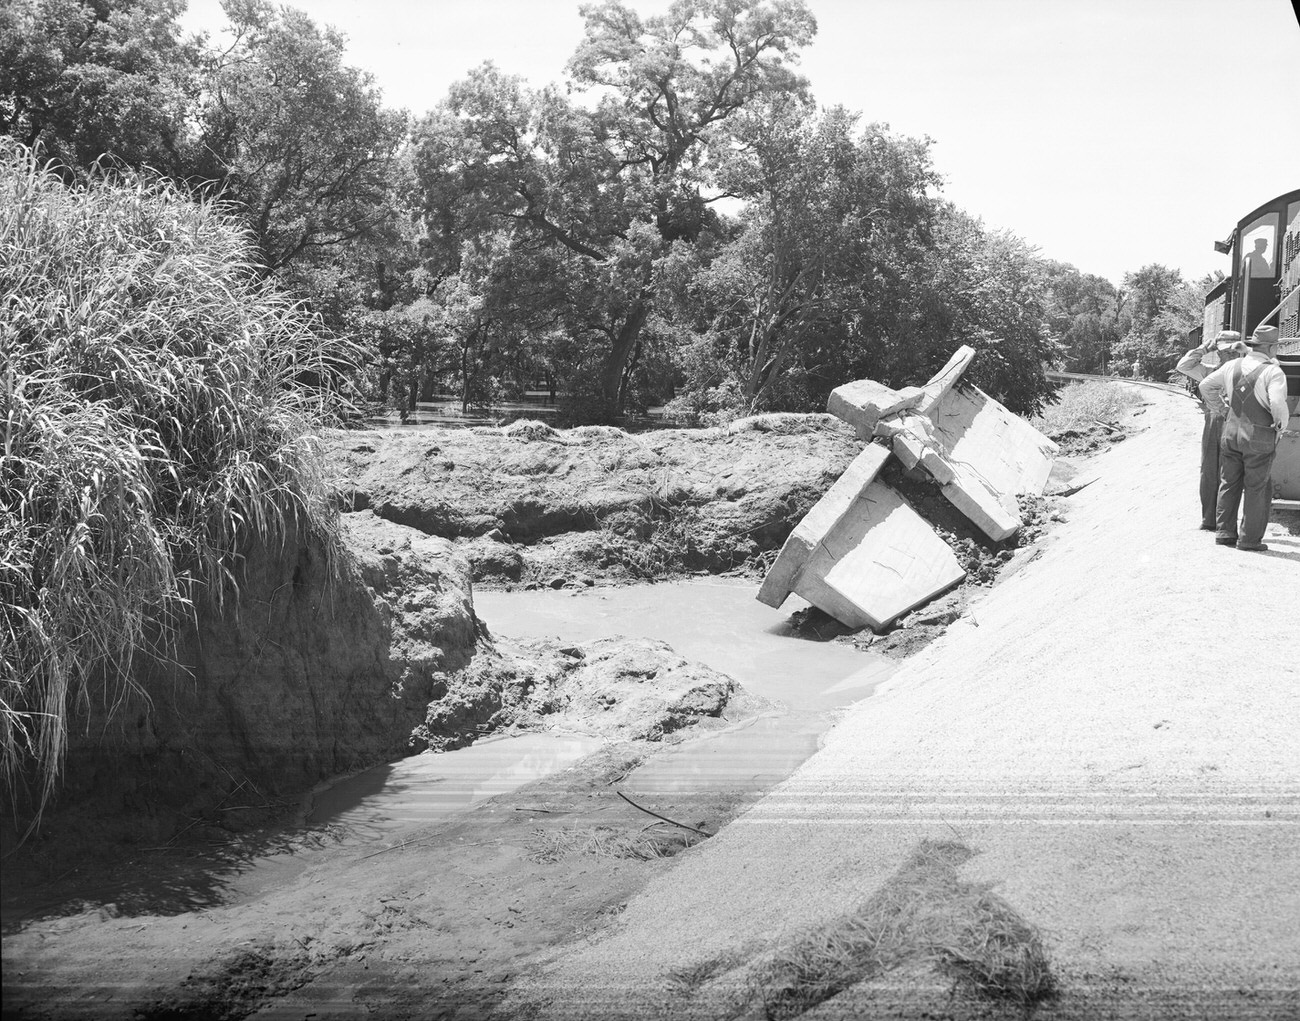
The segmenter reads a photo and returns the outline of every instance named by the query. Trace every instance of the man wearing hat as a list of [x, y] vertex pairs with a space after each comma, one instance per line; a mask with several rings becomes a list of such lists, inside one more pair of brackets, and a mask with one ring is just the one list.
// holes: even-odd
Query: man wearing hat
[[[1226, 411], [1220, 450], [1220, 480], [1216, 511], [1216, 543], [1244, 550], [1266, 550], [1262, 540], [1270, 513], [1272, 496], [1270, 472], [1275, 453], [1278, 433], [1287, 429], [1289, 418], [1285, 375], [1274, 357], [1279, 340], [1278, 328], [1260, 325], [1246, 342], [1250, 350], [1243, 358], [1217, 368], [1198, 384], [1200, 393], [1210, 407]], [[1238, 529], [1239, 504], [1243, 512]]]
[[[1198, 396], [1204, 418], [1201, 447], [1200, 480], [1201, 530], [1215, 531], [1217, 499], [1220, 480], [1220, 445], [1225, 413], [1211, 406]], [[1244, 354], [1248, 350], [1238, 331], [1222, 330], [1211, 339], [1187, 352], [1175, 366], [1176, 371], [1188, 377], [1194, 384], [1198, 384], [1223, 364]]]

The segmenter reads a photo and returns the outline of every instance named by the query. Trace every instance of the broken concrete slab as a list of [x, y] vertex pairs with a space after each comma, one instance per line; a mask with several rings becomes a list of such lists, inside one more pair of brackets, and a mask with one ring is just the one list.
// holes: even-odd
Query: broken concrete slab
[[909, 470], [920, 466], [938, 482], [945, 497], [994, 542], [1009, 538], [1021, 527], [1017, 493], [1042, 493], [1056, 452], [1056, 445], [976, 387], [957, 386], [976, 352], [964, 345], [924, 387], [897, 391], [872, 380], [857, 380], [833, 391], [827, 410], [855, 427], [860, 437], [875, 439], [835, 485], [794, 530], [765, 579], [757, 598], [775, 608], [793, 591], [847, 625], [880, 630], [911, 609], [931, 599], [966, 577], [950, 547], [898, 494], [875, 478], [891, 450]]
[[860, 439], [868, 440], [873, 436], [878, 422], [884, 418], [915, 406], [925, 394], [919, 387], [909, 387], [899, 392], [873, 380], [865, 379], [851, 382], [833, 390], [828, 400], [827, 411], [853, 426]]
[[975, 350], [967, 345], [962, 345], [953, 355], [941, 370], [922, 387], [923, 395], [915, 407], [920, 414], [928, 414], [956, 385], [975, 356]]
[[986, 488], [979, 479], [973, 477], [963, 470], [959, 470], [958, 477], [940, 488], [944, 496], [993, 542], [1000, 542], [1011, 537], [1022, 526], [1018, 504], [1013, 497], [1000, 496]]
[[975, 386], [951, 390], [931, 411], [930, 417], [934, 424], [933, 432], [951, 461], [972, 466], [990, 491], [1011, 496], [1023, 493], [1042, 494], [1058, 451], [1057, 445], [1024, 420]]
[[795, 588], [798, 579], [815, 550], [839, 524], [858, 498], [874, 480], [889, 456], [888, 448], [871, 442], [795, 528], [780, 551], [777, 559], [767, 573], [757, 598], [768, 605], [778, 608]]
[[1002, 541], [1014, 534], [1021, 525], [1017, 494], [1042, 494], [1058, 448], [1048, 438], [976, 387], [948, 388], [925, 415], [917, 410], [877, 422], [877, 435], [888, 439], [895, 454], [907, 468], [923, 467], [943, 488], [944, 495], [993, 541]]
[[901, 420], [880, 423], [877, 429], [889, 436], [894, 453], [908, 470], [920, 466], [938, 482], [945, 497], [991, 540], [1001, 541], [1011, 536], [1020, 526], [1019, 509], [1015, 499], [990, 489], [968, 465], [955, 459], [946, 451], [929, 417], [910, 414]]
[[932, 527], [896, 492], [881, 481], [871, 483], [813, 553], [793, 588], [798, 595], [850, 627], [869, 627], [879, 632], [909, 610], [929, 601], [966, 577], [950, 547], [937, 535]]

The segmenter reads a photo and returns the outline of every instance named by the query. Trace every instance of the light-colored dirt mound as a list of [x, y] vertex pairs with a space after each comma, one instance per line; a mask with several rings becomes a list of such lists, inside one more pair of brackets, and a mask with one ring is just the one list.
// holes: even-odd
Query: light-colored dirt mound
[[[556, 730], [622, 740], [635, 739], [658, 740], [685, 727], [718, 719], [741, 689], [732, 678], [676, 654], [665, 642], [614, 637], [574, 645], [543, 639], [503, 643], [495, 656], [482, 656], [441, 698], [433, 702], [419, 734], [435, 750], [461, 747], [485, 732]], [[758, 700], [746, 695], [746, 709], [755, 711]]]
[[378, 516], [435, 535], [464, 541], [477, 579], [546, 581], [555, 574], [581, 572], [610, 577], [652, 577], [685, 570], [723, 571], [782, 543], [794, 525], [851, 461], [859, 446], [848, 426], [827, 415], [761, 416], [734, 424], [730, 430], [667, 430], [635, 435], [606, 427], [556, 431], [539, 424], [517, 423], [505, 429], [413, 430], [332, 434], [327, 441], [331, 458], [344, 478], [344, 507], [371, 510]]

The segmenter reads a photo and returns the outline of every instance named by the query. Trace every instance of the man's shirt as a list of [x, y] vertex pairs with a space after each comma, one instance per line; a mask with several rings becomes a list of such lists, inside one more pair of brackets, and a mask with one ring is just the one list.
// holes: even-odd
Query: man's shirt
[[[1261, 364], [1267, 366], [1256, 381], [1254, 387], [1254, 396], [1260, 405], [1270, 410], [1274, 426], [1280, 431], [1286, 430], [1289, 423], [1289, 411], [1287, 405], [1287, 386], [1285, 374], [1276, 360], [1253, 350], [1239, 360], [1240, 371], [1244, 377]], [[1225, 415], [1228, 407], [1228, 396], [1236, 377], [1232, 362], [1228, 362], [1205, 377], [1199, 384], [1200, 393], [1210, 408]]]

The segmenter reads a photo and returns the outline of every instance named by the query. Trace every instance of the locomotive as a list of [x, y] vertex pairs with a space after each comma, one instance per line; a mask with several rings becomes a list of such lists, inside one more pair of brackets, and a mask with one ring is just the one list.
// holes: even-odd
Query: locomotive
[[1247, 337], [1258, 325], [1277, 325], [1281, 339], [1277, 357], [1287, 377], [1288, 403], [1293, 422], [1288, 431], [1279, 435], [1272, 475], [1275, 499], [1300, 502], [1300, 288], [1300, 189], [1273, 198], [1241, 218], [1226, 240], [1214, 242], [1215, 250], [1231, 257], [1231, 273], [1207, 294], [1205, 301], [1202, 335], [1210, 338], [1223, 329], [1237, 330]]

